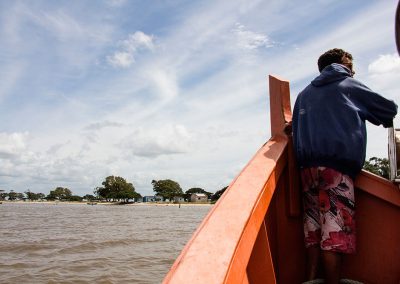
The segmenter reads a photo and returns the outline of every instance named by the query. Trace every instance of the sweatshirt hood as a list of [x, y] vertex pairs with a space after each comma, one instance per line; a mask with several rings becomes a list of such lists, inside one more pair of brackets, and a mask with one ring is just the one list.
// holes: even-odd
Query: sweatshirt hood
[[342, 80], [348, 77], [351, 77], [351, 71], [346, 67], [340, 64], [334, 63], [323, 69], [319, 76], [316, 77], [311, 83], [312, 85], [317, 87], [325, 85], [333, 82]]

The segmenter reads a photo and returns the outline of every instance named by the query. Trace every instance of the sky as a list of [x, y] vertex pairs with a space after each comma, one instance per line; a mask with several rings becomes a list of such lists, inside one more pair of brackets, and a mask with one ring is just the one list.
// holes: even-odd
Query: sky
[[[292, 105], [298, 93], [318, 74], [316, 61], [320, 54], [334, 47], [342, 48], [353, 54], [357, 79], [375, 91], [400, 104], [400, 59], [396, 52], [394, 34], [395, 0], [355, 0], [351, 1], [323, 0], [228, 0], [159, 0], [37, 1], [0, 0], [0, 190], [21, 192], [29, 190], [46, 194], [60, 185], [79, 195], [90, 194], [110, 175], [121, 176], [134, 185], [136, 191], [144, 195], [153, 195], [151, 180], [170, 179], [177, 181], [184, 191], [193, 187], [200, 187], [212, 193], [229, 184], [257, 151], [270, 138], [268, 74], [290, 81]], [[387, 130], [369, 124], [367, 156], [387, 157]], [[394, 121], [400, 127], [400, 115]]]

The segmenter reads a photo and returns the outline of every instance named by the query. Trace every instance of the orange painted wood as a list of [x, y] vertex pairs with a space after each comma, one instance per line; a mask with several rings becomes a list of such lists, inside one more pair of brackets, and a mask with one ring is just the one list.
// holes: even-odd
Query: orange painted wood
[[303, 239], [303, 227], [302, 216], [292, 217], [287, 210], [287, 206], [290, 189], [290, 178], [289, 171], [286, 171], [281, 177], [277, 185], [275, 200], [274, 204], [276, 208], [276, 218], [277, 220], [276, 231], [278, 243], [277, 244], [277, 265], [279, 268], [278, 283], [299, 283], [305, 280], [305, 265], [306, 257]]
[[301, 283], [305, 278], [305, 250], [303, 240], [303, 226], [301, 216], [295, 217], [290, 216], [287, 207], [287, 202], [289, 187], [289, 172], [285, 171], [278, 182], [276, 190], [267, 212], [266, 217], [266, 224], [272, 257], [274, 264], [277, 283]]
[[245, 284], [249, 284], [250, 283], [248, 279], [247, 274], [245, 278], [244, 278], [242, 283]]
[[247, 266], [247, 275], [250, 283], [255, 284], [276, 283], [274, 267], [271, 254], [269, 244], [265, 222], [263, 222], [261, 226], [254, 246], [252, 250], [252, 253]]
[[[182, 252], [165, 278], [163, 283], [242, 283], [245, 276], [248, 261], [275, 187], [274, 181], [279, 177], [279, 170], [285, 167], [286, 161], [280, 159], [286, 147], [287, 140], [284, 136], [279, 136], [264, 145], [229, 187], [222, 197], [214, 206], [212, 210], [206, 217]], [[276, 167], [279, 161], [280, 165]]]
[[400, 207], [400, 191], [399, 187], [390, 181], [376, 175], [372, 173], [366, 171], [362, 171], [362, 173], [356, 178], [355, 183], [355, 187], [361, 188], [362, 190], [367, 192], [374, 196], [399, 207]]
[[231, 265], [226, 278], [225, 283], [234, 283], [235, 279], [240, 279], [242, 276], [242, 264], [246, 267], [252, 251], [248, 249], [253, 247], [253, 246], [263, 221], [272, 196], [276, 188], [276, 183], [282, 173], [284, 167], [286, 162], [285, 156], [283, 156], [283, 148], [279, 150], [280, 154], [280, 159], [276, 159], [271, 149], [267, 152], [264, 153], [264, 157], [274, 160], [275, 164], [274, 170], [272, 171], [267, 183], [262, 192], [260, 197], [256, 203], [247, 225], [243, 230], [243, 234], [238, 243], [235, 254], [233, 256]]
[[345, 277], [349, 277], [367, 283], [379, 283], [396, 284], [400, 283], [400, 248], [399, 244], [400, 236], [400, 191], [397, 186], [387, 180], [365, 171], [363, 171], [357, 178], [355, 183], [356, 189], [355, 193], [356, 211], [357, 253], [353, 255], [349, 255], [345, 257], [343, 267], [343, 273]]
[[300, 178], [297, 164], [294, 152], [292, 138], [291, 136], [288, 145], [288, 181], [289, 183], [288, 187], [288, 191], [286, 203], [288, 208], [288, 214], [292, 217], [300, 217], [302, 212], [301, 197], [300, 182]]
[[[270, 102], [271, 135], [283, 134], [283, 131], [287, 125], [291, 124], [292, 116], [290, 98], [290, 91], [289, 82], [273, 76], [269, 76]], [[296, 160], [294, 154], [292, 140], [288, 144], [289, 149], [288, 164], [290, 177], [289, 184], [289, 192], [287, 198], [287, 205], [289, 213], [292, 217], [300, 216], [301, 210], [299, 184], [299, 178]]]
[[357, 241], [357, 253], [353, 255], [349, 255], [345, 257], [343, 265], [343, 276], [358, 280], [365, 283], [375, 283], [396, 284], [400, 283], [400, 248], [399, 244], [400, 236], [400, 228], [399, 224], [400, 216], [400, 212], [399, 207], [395, 206], [360, 189], [356, 190], [356, 219]]
[[270, 113], [271, 135], [272, 137], [277, 134], [282, 134], [286, 124], [290, 122], [292, 117], [290, 101], [290, 93], [289, 82], [270, 75], [269, 77], [270, 107]]

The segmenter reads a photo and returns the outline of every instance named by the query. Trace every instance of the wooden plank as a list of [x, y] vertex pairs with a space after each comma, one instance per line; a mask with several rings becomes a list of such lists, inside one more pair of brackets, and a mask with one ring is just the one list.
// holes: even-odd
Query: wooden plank
[[269, 245], [269, 242], [265, 222], [263, 222], [261, 227], [248, 264], [247, 269], [247, 276], [251, 284], [276, 284], [276, 279], [272, 257]]
[[271, 133], [271, 137], [272, 137], [278, 134], [283, 134], [286, 124], [290, 122], [292, 119], [291, 107], [290, 102], [290, 93], [289, 82], [284, 80], [279, 79], [273, 76], [269, 76], [270, 105], [270, 115]]
[[[264, 219], [269, 205], [276, 189], [276, 183], [286, 166], [287, 160], [286, 152], [282, 151], [274, 166], [273, 171], [269, 177], [266, 184], [254, 206], [253, 211], [250, 215], [247, 223], [243, 230], [243, 233], [239, 241], [235, 251], [224, 283], [234, 283], [235, 279], [242, 279], [244, 271], [242, 267], [247, 267], [247, 264], [250, 258], [255, 241]], [[270, 151], [264, 154], [268, 157], [270, 157]]]
[[247, 274], [246, 274], [244, 279], [243, 280], [242, 284], [250, 284]]
[[293, 147], [292, 137], [290, 137], [288, 144], [288, 191], [286, 203], [288, 208], [287, 210], [290, 217], [299, 217], [301, 214], [301, 197], [300, 178], [297, 164]]
[[357, 234], [357, 253], [353, 255], [345, 255], [342, 268], [344, 277], [356, 280], [365, 283], [375, 283], [396, 284], [400, 284], [400, 248], [399, 244], [400, 236], [400, 228], [399, 224], [400, 216], [400, 207], [396, 206], [389, 202], [370, 194], [362, 189], [356, 189], [355, 194], [356, 210], [356, 214], [355, 218]]
[[357, 177], [355, 181], [355, 187], [356, 187], [372, 195], [392, 204], [400, 207], [400, 190], [398, 186], [390, 181], [378, 176], [371, 173], [363, 170]]

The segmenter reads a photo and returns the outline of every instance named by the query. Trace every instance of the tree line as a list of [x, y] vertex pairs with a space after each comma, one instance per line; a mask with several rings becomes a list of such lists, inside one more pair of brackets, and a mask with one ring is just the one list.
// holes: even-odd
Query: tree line
[[[74, 195], [70, 189], [65, 187], [57, 187], [47, 195], [40, 193], [35, 193], [28, 190], [23, 193], [17, 193], [12, 190], [9, 192], [4, 192], [4, 190], [0, 190], [0, 200], [32, 200], [30, 201], [40, 200], [80, 201], [85, 200], [92, 201], [99, 200], [109, 202], [128, 202], [134, 200], [139, 200], [143, 196], [139, 193], [138, 193], [132, 183], [128, 182], [123, 178], [119, 176], [107, 176], [100, 186], [95, 188], [92, 194], [87, 194], [83, 196]], [[188, 189], [184, 193], [178, 182], [168, 179], [163, 180], [154, 180], [151, 182], [155, 195], [163, 198], [163, 200], [168, 200], [172, 201], [174, 197], [181, 197], [188, 201], [193, 193], [201, 193], [207, 195], [207, 198], [213, 201], [217, 201], [227, 187], [224, 188], [214, 193], [208, 192], [201, 188], [196, 187]]]

